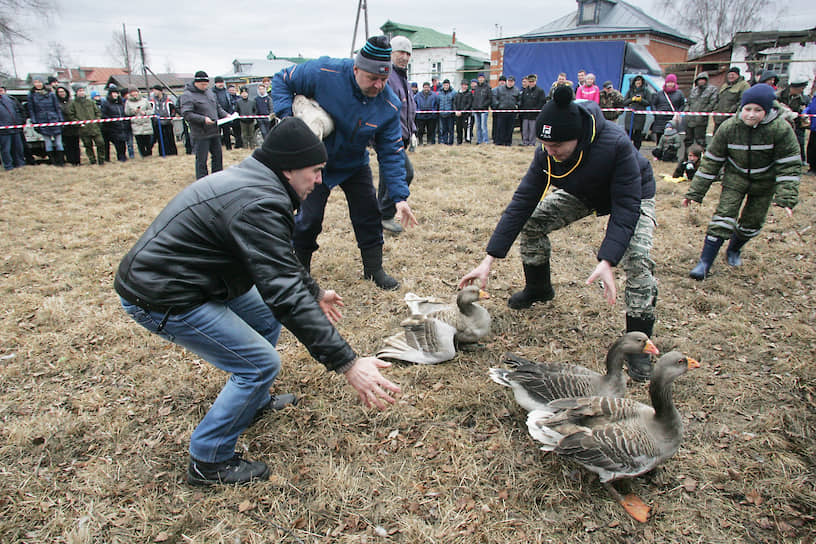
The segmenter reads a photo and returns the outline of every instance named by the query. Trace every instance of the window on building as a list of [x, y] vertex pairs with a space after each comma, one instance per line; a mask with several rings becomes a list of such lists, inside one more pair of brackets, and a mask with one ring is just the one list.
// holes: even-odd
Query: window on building
[[765, 56], [764, 70], [774, 71], [780, 78], [787, 75], [789, 70], [790, 61], [792, 58], [792, 53], [785, 53], [783, 54], [773, 54]]
[[599, 8], [599, 4], [598, 0], [586, 0], [580, 2], [579, 11], [579, 25], [594, 24], [598, 24]]
[[435, 78], [440, 79], [442, 71], [442, 63], [440, 62], [433, 62], [431, 68], [431, 73], [432, 77], [437, 77]]

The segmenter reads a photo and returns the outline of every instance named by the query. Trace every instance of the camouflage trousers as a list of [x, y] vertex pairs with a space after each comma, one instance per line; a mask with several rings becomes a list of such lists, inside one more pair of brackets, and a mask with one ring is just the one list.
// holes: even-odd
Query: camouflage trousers
[[[624, 296], [627, 316], [654, 320], [658, 290], [654, 271], [655, 263], [650, 257], [656, 223], [655, 208], [655, 199], [642, 199], [639, 219], [629, 245], [618, 265], [626, 272], [625, 292]], [[523, 263], [529, 265], [543, 265], [550, 261], [551, 245], [548, 234], [592, 214], [591, 210], [584, 205], [578, 198], [562, 190], [554, 190], [541, 200], [521, 231], [520, 242], [520, 250]]]
[[731, 187], [724, 183], [717, 207], [707, 229], [707, 234], [726, 239], [730, 238], [735, 233], [739, 239], [746, 240], [756, 237], [763, 226], [774, 195], [773, 190], [763, 191], [757, 191], [753, 194]]

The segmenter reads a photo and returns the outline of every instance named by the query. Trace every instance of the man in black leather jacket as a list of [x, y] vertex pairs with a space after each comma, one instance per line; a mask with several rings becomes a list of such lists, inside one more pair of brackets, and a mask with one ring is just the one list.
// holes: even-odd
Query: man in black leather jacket
[[332, 324], [341, 318], [342, 298], [333, 290], [322, 290], [299, 263], [291, 247], [295, 210], [321, 180], [327, 157], [324, 145], [299, 118], [288, 118], [270, 132], [261, 148], [236, 166], [203, 178], [184, 189], [168, 204], [120, 263], [113, 285], [126, 312], [145, 328], [195, 353], [232, 376], [192, 435], [187, 482], [196, 485], [231, 484], [269, 478], [266, 464], [242, 459], [234, 450], [239, 434], [266, 412], [297, 402], [293, 395], [270, 396], [269, 389], [282, 363], [275, 346], [282, 325], [289, 329], [326, 368], [343, 374], [367, 406], [395, 402], [389, 393], [399, 393], [399, 387], [383, 377], [378, 370], [390, 364], [372, 357], [358, 357]]

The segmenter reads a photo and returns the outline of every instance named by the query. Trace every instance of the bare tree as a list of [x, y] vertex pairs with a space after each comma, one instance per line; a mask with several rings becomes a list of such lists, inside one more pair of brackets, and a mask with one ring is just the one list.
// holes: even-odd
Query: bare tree
[[[141, 57], [135, 37], [135, 31], [132, 36], [130, 33], [125, 34], [124, 29], [112, 32], [112, 38], [107, 50], [108, 54], [115, 64], [123, 68], [129, 69], [131, 74], [142, 73]], [[149, 66], [149, 62], [146, 55], [145, 61]]]
[[48, 41], [47, 50], [44, 54], [44, 58], [46, 65], [51, 71], [55, 71], [60, 68], [66, 68], [74, 64], [73, 60], [62, 42]]
[[29, 16], [34, 16], [40, 19], [47, 18], [54, 13], [56, 8], [54, 0], [0, 0], [0, 37], [7, 42], [14, 43], [21, 40], [29, 40], [29, 33], [22, 21]]
[[737, 32], [758, 29], [761, 22], [775, 19], [767, 15], [775, 12], [775, 0], [657, 0], [658, 8], [669, 15], [666, 19], [678, 21], [677, 25], [698, 41], [704, 52], [710, 51], [729, 43]]

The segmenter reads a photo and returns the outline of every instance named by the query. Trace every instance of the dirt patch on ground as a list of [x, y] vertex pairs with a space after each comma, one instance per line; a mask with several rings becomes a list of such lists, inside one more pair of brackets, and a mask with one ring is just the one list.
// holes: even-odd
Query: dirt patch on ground
[[[597, 286], [585, 286], [607, 220], [590, 218], [552, 235], [555, 300], [527, 311], [508, 310], [505, 299], [523, 283], [517, 250], [496, 265], [489, 286], [494, 329], [485, 347], [434, 367], [396, 365], [386, 373], [405, 390], [397, 405], [384, 412], [365, 411], [342, 377], [326, 373], [287, 332], [279, 342], [284, 366], [275, 388], [304, 397], [298, 407], [267, 418], [244, 435], [238, 446], [271, 465], [271, 480], [245, 488], [202, 491], [183, 484], [189, 435], [226, 380], [224, 373], [141, 329], [122, 312], [111, 286], [117, 262], [170, 198], [194, 178], [191, 156], [78, 168], [30, 167], [0, 176], [0, 269], [3, 306], [0, 323], [0, 539], [5, 542], [406, 542], [814, 542], [816, 459], [814, 224], [814, 176], [802, 178], [801, 201], [792, 220], [775, 208], [759, 238], [745, 248], [745, 266], [730, 270], [720, 255], [712, 277], [701, 283], [688, 279], [719, 192], [716, 186], [700, 208], [689, 211], [679, 205], [686, 186], [658, 180], [658, 219], [654, 253], [660, 285], [659, 318], [654, 339], [661, 350], [680, 349], [704, 364], [675, 383], [675, 396], [687, 431], [682, 449], [658, 471], [633, 481], [629, 487], [654, 508], [649, 523], [636, 524], [609, 498], [592, 474], [538, 450], [511, 395], [486, 377], [507, 350], [532, 358], [576, 362], [599, 369], [608, 345], [623, 330], [623, 304], [607, 307]], [[365, 283], [342, 192], [333, 192], [313, 266], [318, 281], [342, 294], [347, 306], [339, 330], [360, 353], [372, 353], [405, 315], [404, 292], [453, 297], [457, 280], [481, 260], [486, 242], [532, 156], [530, 148], [424, 146], [411, 156], [417, 171], [411, 201], [422, 226], [385, 242], [385, 268], [403, 281], [400, 291], [384, 293]], [[224, 152], [227, 166], [244, 158], [245, 150]], [[646, 387], [635, 385], [629, 395], [645, 401]], [[658, 177], [674, 165], [655, 163]]]

